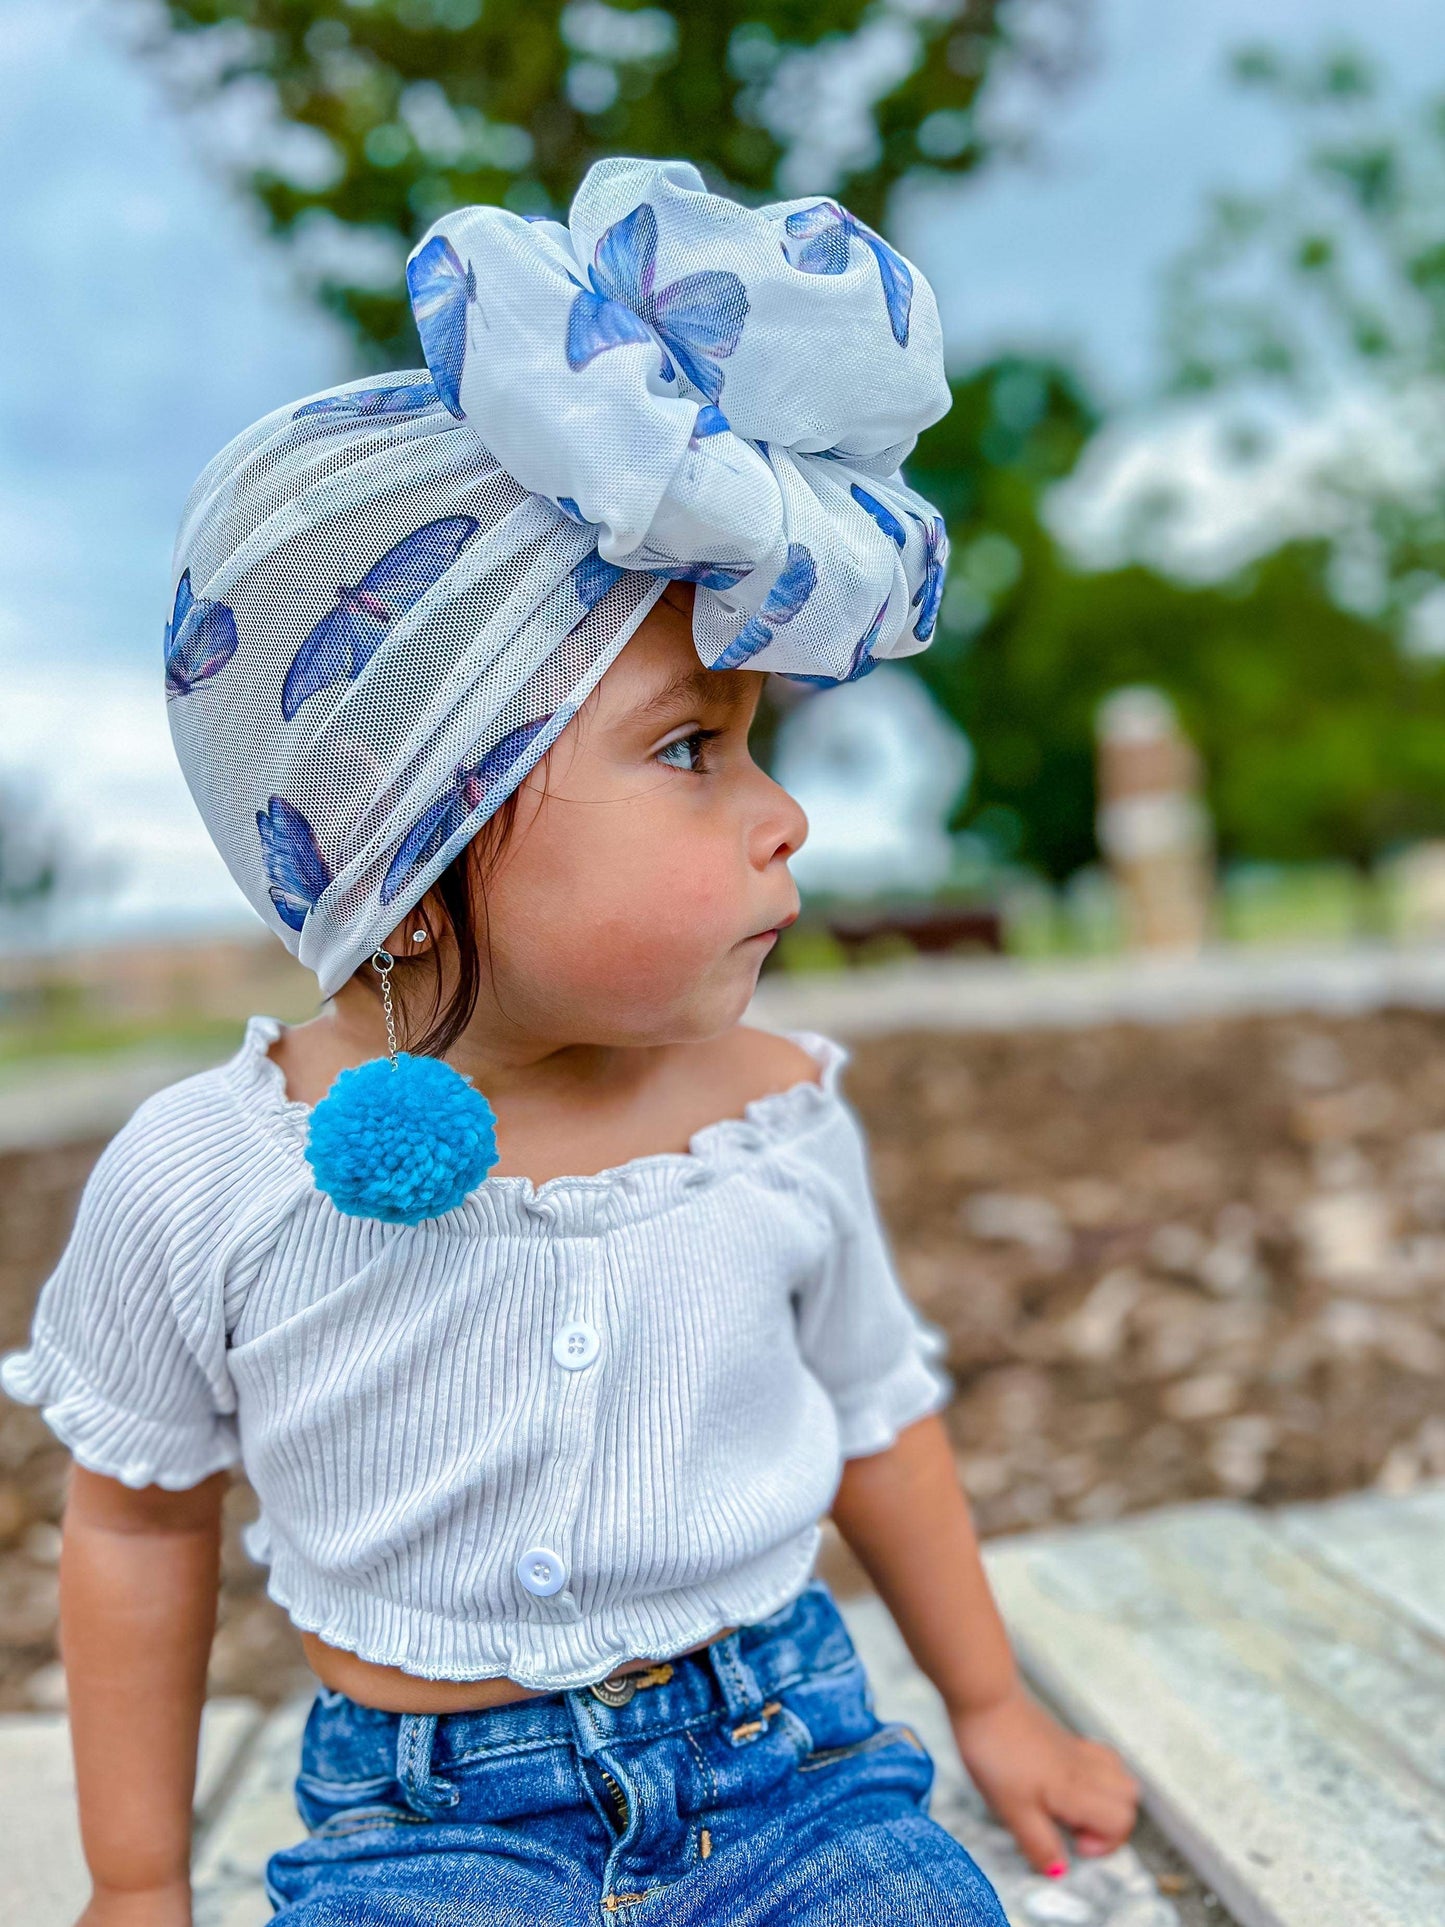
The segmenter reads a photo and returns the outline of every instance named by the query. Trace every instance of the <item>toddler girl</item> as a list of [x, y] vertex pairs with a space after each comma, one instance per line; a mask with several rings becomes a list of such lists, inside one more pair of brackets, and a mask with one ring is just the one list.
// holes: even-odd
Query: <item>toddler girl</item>
[[806, 834], [799, 808], [748, 757], [748, 731], [766, 671], [831, 685], [928, 643], [947, 555], [941, 522], [898, 474], [918, 432], [948, 407], [935, 300], [919, 273], [838, 205], [814, 199], [749, 210], [708, 193], [690, 165], [611, 160], [591, 169], [563, 225], [475, 207], [441, 220], [411, 257], [407, 278], [429, 368], [348, 384], [265, 417], [208, 465], [185, 506], [165, 668], [173, 740], [205, 822], [250, 902], [319, 980], [323, 1014], [297, 1027], [253, 1015], [236, 1055], [149, 1098], [103, 1152], [5, 1388], [41, 1408], [76, 1460], [65, 1512], [61, 1623], [94, 1926], [187, 1924], [189, 1822], [228, 1467], [243, 1462], [261, 1510], [244, 1535], [318, 1674], [294, 1787], [306, 1838], [270, 1856], [266, 1894], [291, 1927], [559, 1927], [633, 1912], [670, 1925], [977, 1927], [1002, 1920], [989, 1883], [926, 1809], [935, 1766], [909, 1727], [876, 1717], [869, 1685], [814, 1558], [829, 1511], [946, 1701], [962, 1759], [1040, 1871], [1117, 1846], [1133, 1823], [1135, 1785], [1111, 1752], [1063, 1732], [1022, 1691], [986, 1584], [944, 1427], [943, 1334], [915, 1313], [890, 1267], [834, 1042], [742, 1025], [763, 957], [798, 910], [787, 862]]

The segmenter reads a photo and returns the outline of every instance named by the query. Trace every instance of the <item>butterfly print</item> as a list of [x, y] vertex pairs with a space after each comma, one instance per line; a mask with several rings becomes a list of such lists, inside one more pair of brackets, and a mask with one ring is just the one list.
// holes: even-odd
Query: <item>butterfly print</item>
[[629, 565], [670, 580], [687, 581], [717, 591], [732, 588], [752, 572], [752, 565], [743, 563], [722, 563], [704, 560], [685, 562], [668, 556], [662, 551], [643, 545], [629, 555]]
[[280, 796], [270, 797], [267, 810], [255, 813], [264, 867], [269, 880], [269, 896], [280, 918], [292, 929], [300, 931], [311, 908], [332, 881], [331, 873], [317, 846], [314, 832], [303, 813]]
[[301, 644], [284, 680], [281, 713], [289, 721], [310, 695], [357, 676], [399, 620], [414, 607], [450, 567], [481, 524], [474, 517], [458, 516], [437, 520], [413, 532], [384, 553], [354, 588], [340, 588], [335, 607], [315, 626]]
[[661, 375], [665, 381], [675, 379], [674, 361], [690, 383], [715, 404], [723, 388], [724, 374], [718, 363], [736, 350], [749, 304], [740, 278], [730, 271], [699, 270], [656, 291], [657, 216], [652, 204], [644, 202], [601, 235], [589, 271], [591, 289], [579, 289], [569, 312], [565, 353], [570, 367], [577, 371], [606, 350], [632, 342], [660, 341], [663, 348]]
[[[729, 563], [699, 559], [687, 561], [644, 543], [629, 554], [629, 565], [672, 580], [689, 581], [716, 591], [733, 587], [752, 572], [752, 564], [744, 562]], [[698, 441], [729, 429], [730, 425], [721, 411], [708, 404], [698, 410], [696, 427], [688, 445], [696, 446]]]
[[501, 779], [507, 776], [526, 748], [553, 717], [549, 714], [511, 730], [476, 762], [459, 764], [447, 789], [434, 801], [404, 836], [382, 882], [378, 898], [384, 904], [392, 901], [413, 873], [424, 864], [481, 808]]
[[193, 597], [189, 568], [185, 569], [177, 585], [171, 619], [166, 623], [164, 643], [166, 697], [186, 695], [199, 683], [213, 677], [229, 661], [238, 644], [234, 613], [225, 603]]
[[785, 563], [756, 614], [750, 618], [733, 642], [727, 646], [710, 667], [723, 670], [740, 667], [773, 640], [775, 628], [793, 619], [804, 605], [817, 583], [817, 570], [813, 556], [804, 544], [790, 542]]
[[850, 682], [860, 679], [877, 667], [877, 660], [873, 654], [886, 614], [890, 598], [886, 597], [869, 627], [855, 647], [844, 680]]
[[850, 494], [888, 537], [901, 549], [905, 547], [907, 536], [902, 523], [883, 503], [855, 483], [850, 486]]
[[344, 394], [327, 395], [298, 407], [291, 418], [297, 421], [305, 417], [326, 417], [341, 426], [354, 421], [379, 418], [398, 418], [424, 412], [441, 399], [431, 379], [392, 385], [354, 390]]
[[907, 263], [885, 241], [850, 212], [832, 201], [824, 201], [788, 216], [784, 222], [785, 236], [781, 248], [790, 265], [802, 272], [817, 275], [842, 274], [849, 266], [852, 240], [859, 240], [871, 251], [878, 266], [893, 336], [901, 347], [908, 343], [913, 279]]
[[924, 536], [924, 578], [911, 600], [911, 606], [920, 609], [913, 631], [915, 637], [926, 642], [933, 634], [943, 590], [945, 565], [950, 552], [944, 521], [935, 515], [930, 524], [915, 516]]
[[653, 571], [675, 580], [688, 581], [714, 591], [722, 591], [734, 587], [752, 572], [751, 566], [719, 564], [715, 562], [702, 561]]
[[607, 562], [593, 549], [575, 568], [570, 579], [585, 612], [590, 612], [603, 598], [624, 572], [620, 566]]
[[[655, 345], [653, 332], [631, 309], [591, 290], [583, 289], [574, 298], [569, 313], [566, 347], [567, 364], [575, 371], [584, 367], [599, 354], [612, 348], [633, 343]], [[664, 355], [662, 373], [664, 379], [673, 380], [675, 371]]]
[[438, 395], [456, 419], [466, 419], [460, 403], [460, 385], [466, 356], [468, 308], [477, 301], [475, 271], [469, 263], [465, 267], [447, 238], [437, 235], [407, 263], [406, 276], [415, 322]]
[[829, 688], [861, 679], [879, 665], [873, 653], [891, 598], [886, 597], [868, 628], [855, 647], [848, 668], [840, 678], [794, 674], [787, 675], [785, 680], [818, 688]]

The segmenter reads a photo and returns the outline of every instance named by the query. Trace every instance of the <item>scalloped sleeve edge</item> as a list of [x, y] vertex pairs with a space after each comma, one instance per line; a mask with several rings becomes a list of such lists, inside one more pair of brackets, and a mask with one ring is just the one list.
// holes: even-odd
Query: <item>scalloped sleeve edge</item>
[[945, 1410], [957, 1393], [956, 1381], [941, 1363], [948, 1350], [947, 1336], [939, 1326], [924, 1318], [911, 1301], [907, 1301], [916, 1337], [901, 1359], [883, 1376], [842, 1395], [834, 1395], [843, 1458], [873, 1455], [890, 1447], [902, 1431], [921, 1418]]
[[154, 1484], [168, 1490], [185, 1490], [242, 1460], [235, 1416], [219, 1412], [211, 1425], [185, 1425], [132, 1413], [112, 1403], [83, 1377], [68, 1358], [51, 1345], [43, 1328], [36, 1324], [29, 1348], [0, 1355], [0, 1385], [16, 1401], [39, 1407], [42, 1419], [82, 1466], [136, 1489]]

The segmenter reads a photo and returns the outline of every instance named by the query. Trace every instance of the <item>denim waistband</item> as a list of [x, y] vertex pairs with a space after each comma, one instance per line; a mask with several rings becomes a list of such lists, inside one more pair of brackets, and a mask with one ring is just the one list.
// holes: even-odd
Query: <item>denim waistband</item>
[[860, 1666], [851, 1639], [826, 1582], [815, 1577], [780, 1610], [670, 1662], [670, 1677], [637, 1688], [622, 1705], [610, 1705], [585, 1685], [493, 1707], [435, 1714], [405, 1714], [376, 1709], [324, 1687], [318, 1690], [303, 1739], [301, 1773], [329, 1779], [343, 1778], [354, 1786], [395, 1776], [414, 1805], [443, 1809], [457, 1800], [448, 1770], [475, 1770], [487, 1763], [571, 1746], [588, 1759], [620, 1744], [646, 1740], [706, 1722], [718, 1721], [735, 1746], [746, 1744], [759, 1728], [757, 1717], [773, 1694], [819, 1673]]

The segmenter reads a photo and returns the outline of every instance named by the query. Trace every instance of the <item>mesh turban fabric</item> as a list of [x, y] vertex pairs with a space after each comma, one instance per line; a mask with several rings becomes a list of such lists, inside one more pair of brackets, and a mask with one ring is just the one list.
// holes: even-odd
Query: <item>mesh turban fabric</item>
[[428, 367], [355, 381], [275, 411], [238, 436], [202, 472], [186, 501], [173, 555], [174, 607], [166, 631], [166, 689], [173, 744], [206, 825], [247, 899], [331, 996], [399, 921], [555, 741], [672, 577], [697, 583], [692, 630], [701, 662], [837, 683], [927, 646], [937, 614], [948, 548], [941, 518], [898, 474], [919, 433], [949, 408], [936, 301], [921, 274], [836, 202], [811, 198], [750, 209], [708, 192], [690, 163], [611, 159], [590, 169], [563, 224], [472, 206], [438, 220], [408, 259], [408, 287]]

